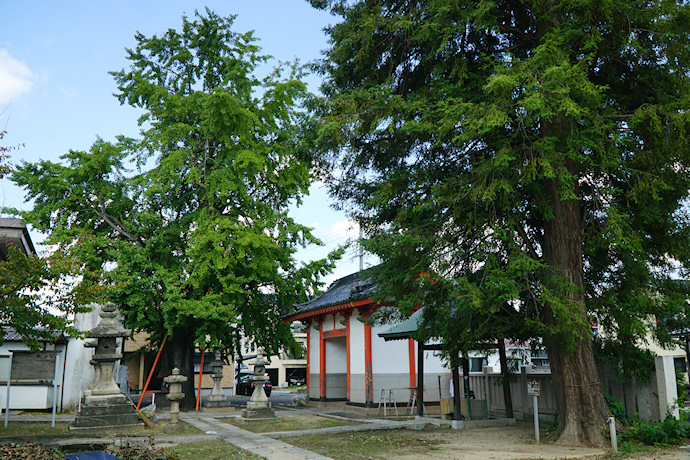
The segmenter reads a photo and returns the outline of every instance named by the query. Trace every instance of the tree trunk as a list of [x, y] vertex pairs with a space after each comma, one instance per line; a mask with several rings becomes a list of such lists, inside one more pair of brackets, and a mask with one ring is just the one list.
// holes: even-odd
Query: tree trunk
[[454, 407], [454, 420], [462, 420], [461, 407], [460, 385], [460, 381], [458, 363], [454, 362], [452, 369], [453, 391], [454, 395], [453, 399]]
[[169, 338], [165, 346], [161, 356], [161, 362], [158, 367], [162, 370], [166, 370], [170, 371], [177, 366], [181, 374], [187, 377], [187, 381], [182, 384], [182, 391], [185, 396], [180, 402], [180, 408], [186, 410], [193, 410], [196, 406], [196, 401], [194, 367], [194, 334], [182, 334], [178, 332], [175, 336]]
[[506, 418], [513, 418], [514, 416], [513, 412], [512, 399], [510, 388], [510, 381], [511, 373], [508, 367], [505, 346], [505, 339], [499, 336], [498, 343], [499, 360], [502, 374], [502, 382], [504, 398]]
[[[557, 393], [559, 430], [560, 436], [557, 442], [562, 445], [574, 445], [583, 444], [597, 446], [605, 445], [602, 430], [608, 414], [593, 356], [591, 335], [584, 299], [584, 284], [582, 242], [583, 231], [579, 199], [562, 199], [558, 182], [553, 178], [544, 181], [544, 190], [550, 201], [552, 216], [544, 221], [543, 257], [550, 271], [546, 284], [560, 300], [558, 304], [547, 304], [545, 310], [545, 320], [548, 330], [545, 336], [553, 378]], [[572, 186], [577, 197], [578, 191], [577, 187], [578, 169], [573, 160], [566, 158], [562, 161], [574, 179]]]

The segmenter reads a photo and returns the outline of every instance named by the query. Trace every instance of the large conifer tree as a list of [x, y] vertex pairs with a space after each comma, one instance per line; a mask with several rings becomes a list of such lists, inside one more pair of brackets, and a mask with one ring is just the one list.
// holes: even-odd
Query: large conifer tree
[[319, 142], [334, 162], [331, 179], [335, 195], [343, 199], [368, 231], [368, 247], [384, 260], [378, 272], [382, 295], [393, 295], [404, 309], [428, 304], [427, 320], [436, 323], [435, 333], [471, 346], [472, 330], [488, 330], [476, 318], [486, 321], [508, 305], [524, 327], [545, 340], [558, 393], [560, 443], [603, 444], [602, 427], [608, 414], [594, 363], [590, 327], [596, 319], [607, 328], [608, 339], [622, 346], [634, 345], [652, 327], [655, 338], [663, 342], [669, 338], [649, 317], [656, 314], [684, 321], [687, 306], [683, 284], [670, 282], [674, 276], [685, 276], [688, 265], [688, 217], [690, 98], [690, 7], [684, 1], [488, 1], [310, 0], [315, 7], [327, 9], [343, 19], [327, 29], [332, 45], [316, 66], [325, 78]]

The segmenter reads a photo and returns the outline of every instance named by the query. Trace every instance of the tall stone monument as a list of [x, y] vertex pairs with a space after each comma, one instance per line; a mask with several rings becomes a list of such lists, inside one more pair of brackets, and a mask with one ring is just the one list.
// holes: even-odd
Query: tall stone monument
[[116, 362], [122, 358], [122, 354], [117, 353], [117, 338], [130, 336], [131, 329], [125, 329], [116, 317], [117, 313], [115, 304], [108, 302], [102, 309], [100, 315], [101, 319], [98, 325], [86, 334], [87, 338], [95, 339], [95, 350], [91, 363], [95, 368], [95, 377], [84, 396], [80, 411], [76, 415], [75, 421], [70, 428], [98, 428], [139, 424], [139, 418], [127, 396], [123, 395], [114, 380], [113, 369]]
[[241, 422], [250, 422], [273, 421], [277, 419], [264, 390], [264, 382], [269, 378], [265, 373], [265, 365], [270, 362], [264, 358], [264, 350], [261, 346], [257, 352], [257, 356], [254, 361], [254, 374], [250, 378], [254, 383], [254, 390], [250, 399], [247, 404], [246, 408], [242, 410], [241, 415], [236, 418]]

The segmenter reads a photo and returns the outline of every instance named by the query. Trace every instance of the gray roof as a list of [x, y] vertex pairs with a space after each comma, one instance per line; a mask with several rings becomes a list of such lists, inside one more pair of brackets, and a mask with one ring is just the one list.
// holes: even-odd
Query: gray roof
[[[11, 327], [7, 326], [2, 326], [2, 330], [3, 336], [2, 340], [5, 342], [23, 342], [22, 336], [15, 330]], [[37, 338], [37, 342], [63, 342], [67, 340], [64, 333], [60, 331], [49, 331], [51, 338]], [[37, 330], [45, 331], [45, 328], [37, 328]]]
[[6, 260], [8, 252], [8, 245], [13, 245], [21, 250], [25, 254], [36, 253], [35, 249], [27, 228], [23, 221], [21, 219], [11, 218], [0, 218], [0, 260]]
[[332, 283], [324, 293], [311, 300], [295, 306], [295, 311], [288, 314], [283, 317], [285, 321], [292, 317], [306, 312], [315, 311], [328, 307], [341, 305], [360, 300], [367, 299], [374, 289], [374, 284], [367, 278], [361, 275], [357, 272], [337, 280]]

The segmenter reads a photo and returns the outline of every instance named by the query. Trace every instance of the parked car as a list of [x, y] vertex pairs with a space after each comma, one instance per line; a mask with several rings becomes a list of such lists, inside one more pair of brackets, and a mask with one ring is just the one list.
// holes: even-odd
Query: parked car
[[[253, 392], [254, 388], [254, 383], [250, 378], [253, 374], [249, 372], [241, 372], [238, 377], [238, 380], [236, 392], [237, 395], [244, 395], [251, 396]], [[263, 385], [265, 393], [269, 398], [272, 391], [272, 384], [270, 380], [266, 380]]]
[[298, 386], [305, 385], [306, 381], [305, 377], [298, 376], [294, 376], [289, 378], [289, 385], [294, 386]]

